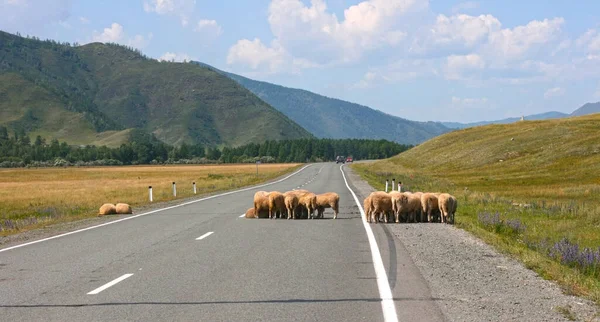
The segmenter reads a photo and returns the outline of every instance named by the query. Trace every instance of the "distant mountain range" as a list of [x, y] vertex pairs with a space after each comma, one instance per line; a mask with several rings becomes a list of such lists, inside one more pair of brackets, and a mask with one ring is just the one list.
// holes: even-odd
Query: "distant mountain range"
[[[575, 116], [580, 116], [597, 113], [600, 113], [600, 102], [595, 103], [588, 103], [579, 108], [570, 114], [563, 113], [554, 111], [538, 114], [524, 116], [524, 120], [538, 120], [555, 119], [568, 117]], [[503, 119], [494, 121], [485, 121], [469, 123], [447, 122], [442, 122], [442, 124], [449, 128], [455, 129], [459, 129], [490, 124], [506, 124], [515, 122], [520, 120], [522, 118], [507, 118]]]
[[238, 145], [281, 139], [309, 138], [314, 136], [230, 78], [195, 64], [159, 62], [144, 56], [138, 51], [119, 45], [95, 43], [77, 46], [21, 37], [0, 31], [0, 124], [12, 131], [25, 131], [31, 137], [39, 135], [47, 139], [57, 139], [72, 144], [90, 144], [116, 146], [132, 140], [132, 132], [151, 135], [168, 144]]
[[284, 87], [266, 82], [253, 80], [242, 76], [222, 71], [206, 64], [195, 62], [201, 65], [223, 74], [237, 82], [280, 111], [288, 117], [319, 138], [347, 138], [370, 139], [385, 139], [405, 144], [417, 144], [451, 130], [438, 122], [417, 122], [386, 114], [380, 111], [361, 105], [320, 95], [304, 90]]

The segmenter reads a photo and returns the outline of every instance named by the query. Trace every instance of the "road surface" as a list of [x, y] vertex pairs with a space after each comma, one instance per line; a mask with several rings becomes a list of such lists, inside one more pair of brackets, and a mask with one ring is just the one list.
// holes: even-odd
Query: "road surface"
[[[369, 241], [360, 211], [349, 188], [355, 191], [361, 203], [364, 197], [349, 180], [347, 187], [340, 166], [332, 162], [311, 165], [281, 181], [266, 186], [215, 197], [24, 246], [0, 249], [0, 320], [7, 321], [303, 321], [381, 321], [395, 317], [401, 321], [443, 321], [444, 317], [430, 293], [427, 284], [401, 244], [396, 241], [384, 225], [370, 225], [376, 245]], [[340, 216], [333, 221], [331, 208], [325, 212], [326, 219], [313, 220], [249, 219], [239, 217], [252, 205], [254, 191], [261, 190], [284, 192], [298, 187], [318, 193], [333, 191], [340, 195]], [[381, 261], [388, 276], [381, 276], [378, 284], [374, 259]], [[381, 299], [386, 295], [384, 281], [393, 298]], [[373, 257], [372, 244], [380, 253]], [[385, 300], [393, 307], [385, 309]]]

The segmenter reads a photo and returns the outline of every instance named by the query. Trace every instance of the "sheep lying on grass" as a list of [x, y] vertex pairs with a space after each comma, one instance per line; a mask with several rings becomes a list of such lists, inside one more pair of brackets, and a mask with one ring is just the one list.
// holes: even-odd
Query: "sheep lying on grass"
[[115, 204], [107, 203], [101, 206], [99, 210], [99, 216], [109, 215], [112, 214], [116, 214], [117, 212]]

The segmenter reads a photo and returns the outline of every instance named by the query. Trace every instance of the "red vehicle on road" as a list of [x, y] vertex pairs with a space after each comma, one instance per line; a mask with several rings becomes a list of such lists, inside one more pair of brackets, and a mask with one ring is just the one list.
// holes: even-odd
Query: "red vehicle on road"
[[347, 156], [346, 162], [353, 162], [353, 157], [349, 156], [348, 158]]

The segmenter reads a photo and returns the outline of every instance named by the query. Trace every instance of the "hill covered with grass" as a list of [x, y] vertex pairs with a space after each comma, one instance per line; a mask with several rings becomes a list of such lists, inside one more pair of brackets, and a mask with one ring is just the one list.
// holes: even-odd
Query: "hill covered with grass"
[[179, 145], [183, 143], [236, 146], [268, 140], [308, 138], [312, 135], [278, 111], [232, 80], [209, 69], [193, 64], [160, 62], [146, 57], [137, 51], [119, 45], [95, 43], [79, 46], [25, 38], [0, 31], [0, 123], [13, 131], [24, 130], [31, 136], [41, 135], [47, 139], [57, 139], [73, 144], [104, 144], [115, 146], [130, 139], [130, 129], [141, 129], [168, 144]]

